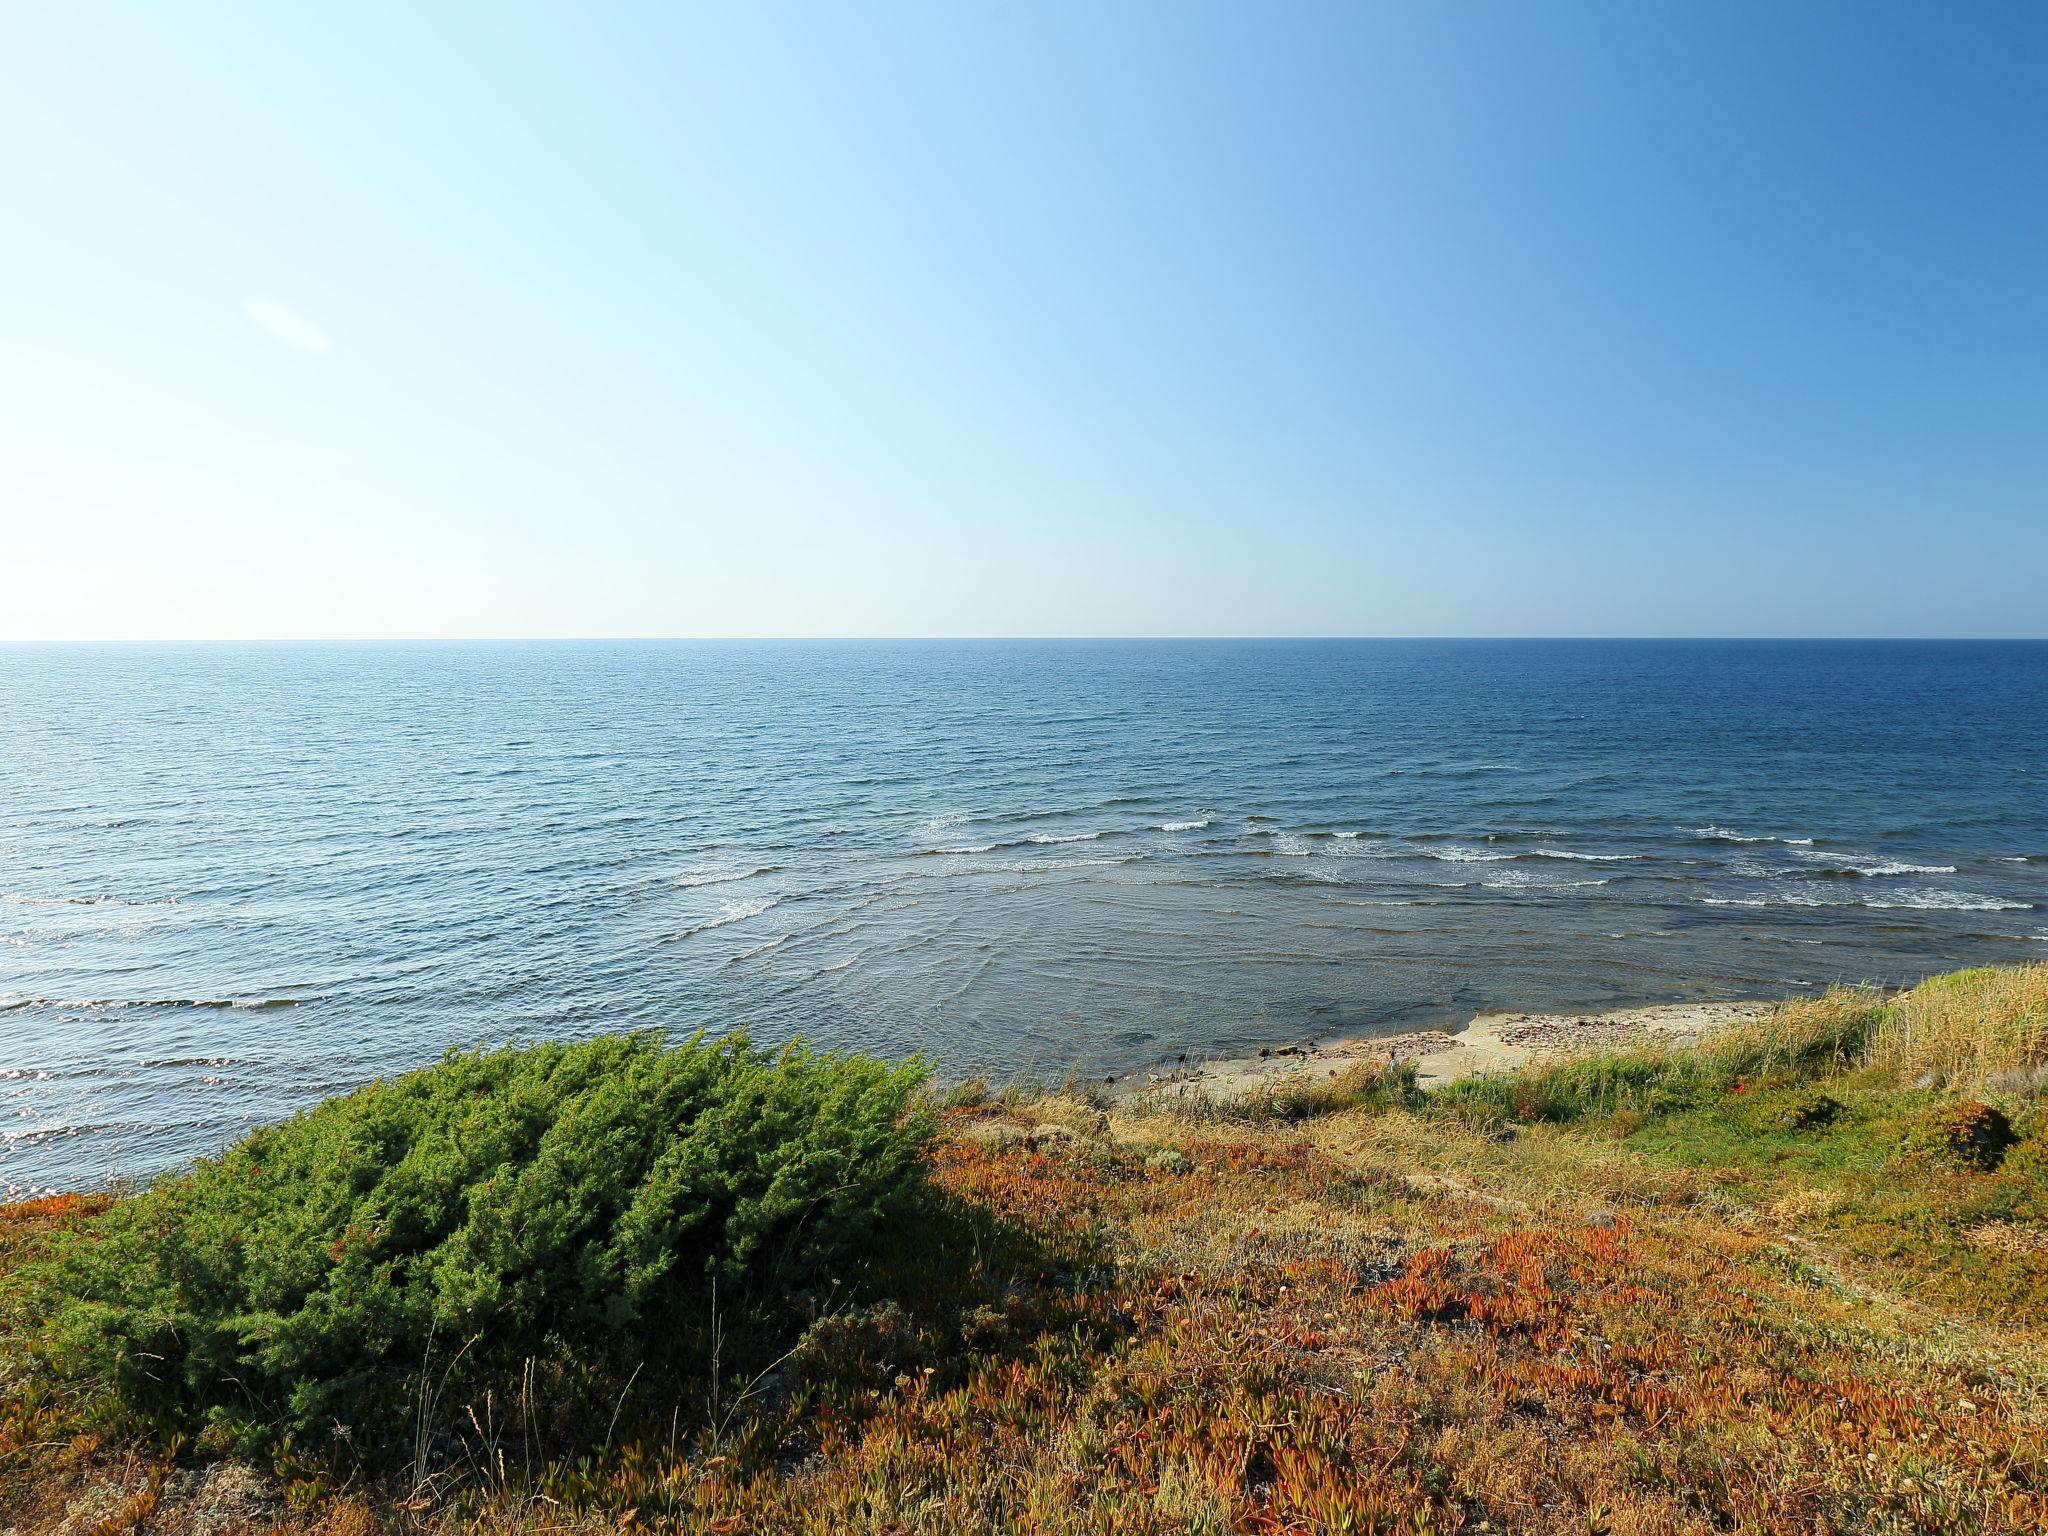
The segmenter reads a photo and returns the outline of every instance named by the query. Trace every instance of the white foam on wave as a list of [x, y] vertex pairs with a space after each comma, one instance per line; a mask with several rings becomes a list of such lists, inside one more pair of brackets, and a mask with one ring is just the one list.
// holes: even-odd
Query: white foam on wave
[[779, 905], [781, 898], [774, 896], [728, 900], [720, 903], [718, 914], [675, 935], [679, 939], [756, 917]]
[[1838, 856], [1824, 852], [1810, 852], [1795, 855], [1812, 863], [1862, 876], [1883, 877], [1913, 874], [1952, 874], [1957, 872], [1957, 866], [1916, 864], [1898, 860], [1857, 856]]
[[1702, 904], [1721, 906], [1733, 906], [1761, 908], [1776, 905], [1814, 907], [1831, 905], [1824, 901], [1789, 894], [1777, 897], [1701, 897]]
[[1171, 821], [1160, 823], [1157, 830], [1170, 833], [1206, 829], [1210, 824], [1210, 819], [1205, 818], [1189, 820]]
[[123, 898], [111, 895], [76, 896], [43, 896], [14, 892], [0, 892], [0, 900], [12, 904], [30, 906], [110, 906], [135, 907], [178, 904], [177, 898], [163, 898], [152, 900]]
[[1740, 843], [1766, 843], [1773, 842], [1797, 846], [1811, 845], [1815, 839], [1808, 837], [1781, 837], [1770, 835], [1748, 835], [1713, 825], [1694, 829], [1694, 835], [1701, 838]]
[[1609, 882], [1607, 877], [1572, 879], [1532, 871], [1511, 869], [1488, 874], [1479, 882], [1486, 888], [1516, 890], [1550, 890], [1603, 885]]
[[1108, 834], [1103, 830], [1083, 833], [1069, 834], [1036, 834], [1029, 837], [1026, 841], [1033, 844], [1048, 845], [1059, 845], [1097, 840]]
[[727, 869], [692, 870], [671, 879], [668, 883], [671, 889], [692, 889], [744, 880], [770, 872], [766, 866], [759, 866], [743, 870]]
[[1546, 848], [1539, 848], [1531, 851], [1534, 857], [1552, 858], [1588, 862], [1607, 862], [1633, 860], [1643, 857], [1642, 855], [1626, 853], [1618, 854], [1596, 854]]
[[995, 867], [1007, 872], [1018, 873], [1121, 865], [1139, 862], [1143, 855], [1126, 855], [1118, 857], [1058, 858], [1013, 862]]
[[53, 1142], [90, 1133], [105, 1128], [96, 1125], [63, 1123], [17, 1130], [0, 1130], [0, 1142], [11, 1148], [23, 1147], [34, 1148]]
[[2031, 910], [2034, 904], [1969, 893], [1927, 889], [1895, 892], [1867, 900], [1862, 904], [1876, 909], [1905, 908], [1936, 910], [2000, 911]]
[[2034, 904], [1974, 893], [1923, 888], [1908, 888], [1868, 897], [1846, 897], [1808, 890], [1735, 897], [1700, 897], [1703, 904], [1722, 906], [1762, 907], [1787, 906], [1810, 908], [1853, 906], [1881, 910], [1925, 910], [1992, 911], [2031, 910]]
[[1437, 849], [1416, 850], [1424, 857], [1449, 862], [1494, 862], [1511, 860], [1517, 856], [1511, 852], [1493, 852], [1473, 849], [1455, 845]]
[[298, 1007], [302, 1001], [318, 999], [274, 998], [234, 999], [179, 998], [99, 999], [73, 999], [14, 996], [0, 1000], [0, 1012], [33, 1008], [106, 1010], [143, 1009], [172, 1009], [260, 1011]]
[[966, 845], [928, 850], [932, 855], [975, 855], [991, 852], [1001, 845], [993, 843], [986, 844]]

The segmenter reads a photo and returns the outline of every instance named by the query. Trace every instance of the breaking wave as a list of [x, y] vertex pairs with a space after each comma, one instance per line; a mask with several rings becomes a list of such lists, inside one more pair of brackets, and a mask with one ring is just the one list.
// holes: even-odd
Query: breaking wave
[[781, 897], [771, 896], [721, 902], [718, 915], [671, 935], [671, 941], [686, 939], [700, 933], [759, 916], [780, 904]]
[[1784, 837], [1772, 835], [1748, 835], [1713, 825], [1694, 829], [1694, 835], [1701, 839], [1742, 843], [1777, 843], [1800, 846], [1811, 845], [1815, 840], [1810, 837]]
[[1854, 906], [1877, 910], [2030, 911], [2034, 904], [1967, 892], [1909, 888], [1866, 898], [1843, 897], [1824, 891], [1789, 891], [1737, 897], [1702, 897], [1702, 904], [1759, 908], [1778, 906], [1813, 908]]

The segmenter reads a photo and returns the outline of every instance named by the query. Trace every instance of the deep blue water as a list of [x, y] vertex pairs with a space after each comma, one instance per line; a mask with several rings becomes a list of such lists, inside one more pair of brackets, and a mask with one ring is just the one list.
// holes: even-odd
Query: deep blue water
[[213, 1149], [244, 1127], [463, 1043], [668, 1024], [936, 1056], [952, 1071], [1130, 1070], [1174, 1054], [1461, 1019], [1469, 1010], [1779, 994], [1845, 978], [1897, 982], [1955, 964], [2048, 957], [2048, 643], [1377, 642], [1373, 641], [332, 645], [0, 648], [0, 1185], [15, 1189], [141, 1174]]

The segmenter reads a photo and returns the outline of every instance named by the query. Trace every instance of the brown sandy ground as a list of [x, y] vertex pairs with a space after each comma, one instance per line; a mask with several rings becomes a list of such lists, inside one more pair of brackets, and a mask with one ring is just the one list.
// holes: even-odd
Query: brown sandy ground
[[1419, 1087], [1429, 1088], [1477, 1074], [1513, 1071], [1538, 1060], [1573, 1053], [1689, 1043], [1717, 1029], [1762, 1018], [1777, 1005], [1761, 1001], [1660, 1003], [1592, 1013], [1478, 1012], [1461, 1031], [1425, 1030], [1385, 1036], [1303, 1041], [1253, 1056], [1208, 1060], [1162, 1072], [1134, 1074], [1116, 1084], [1124, 1096], [1161, 1092], [1233, 1097], [1305, 1076], [1333, 1076], [1360, 1065], [1414, 1064]]

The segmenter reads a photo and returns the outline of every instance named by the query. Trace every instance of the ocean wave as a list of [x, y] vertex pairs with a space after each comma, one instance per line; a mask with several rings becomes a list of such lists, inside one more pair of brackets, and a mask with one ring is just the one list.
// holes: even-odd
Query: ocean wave
[[118, 999], [64, 999], [40, 997], [15, 997], [0, 1000], [0, 1012], [34, 1008], [114, 1010], [139, 1009], [180, 1009], [257, 1011], [297, 1007], [303, 1002], [319, 999], [277, 998], [235, 999], [168, 998]]
[[687, 872], [668, 881], [669, 887], [673, 889], [693, 889], [750, 879], [766, 874], [775, 872], [775, 866], [757, 866], [744, 870], [699, 870]]
[[92, 1125], [67, 1125], [0, 1131], [0, 1143], [12, 1148], [35, 1148], [63, 1139], [88, 1134], [105, 1128]]
[[1928, 889], [1917, 891], [1900, 891], [1866, 900], [1863, 905], [1875, 909], [1908, 908], [1934, 910], [1999, 911], [2031, 910], [2034, 904], [1985, 895]]
[[1703, 839], [1741, 843], [1778, 843], [1801, 846], [1811, 845], [1815, 840], [1810, 837], [1785, 837], [1770, 835], [1747, 835], [1714, 825], [1694, 829], [1694, 835]]
[[998, 840], [985, 843], [958, 845], [922, 850], [926, 856], [947, 856], [978, 855], [1007, 850], [1039, 846], [1053, 846], [1093, 841], [1111, 835], [1107, 830], [1073, 834], [1037, 834], [1018, 839]]
[[1778, 906], [1813, 908], [1853, 906], [1877, 910], [1920, 910], [1999, 911], [2031, 910], [2034, 904], [1967, 892], [1909, 888], [1868, 897], [1841, 897], [1826, 892], [1790, 891], [1735, 897], [1701, 897], [1702, 904], [1759, 908]]
[[1482, 850], [1460, 845], [1451, 845], [1446, 847], [1399, 850], [1435, 860], [1460, 863], [1475, 862], [1502, 862], [1519, 860], [1554, 859], [1581, 862], [1610, 862], [1638, 860], [1646, 855], [1627, 853], [1587, 853], [1551, 848], [1540, 848], [1524, 850]]
[[177, 898], [134, 899], [108, 895], [78, 896], [39, 896], [25, 893], [5, 892], [0, 894], [0, 900], [11, 904], [29, 906], [108, 906], [137, 907], [178, 905]]
[[1164, 832], [1179, 832], [1206, 829], [1210, 824], [1210, 819], [1170, 821], [1159, 824], [1157, 830]]
[[1140, 862], [1144, 855], [1133, 854], [1117, 857], [1057, 858], [1006, 863], [995, 867], [1004, 872], [1017, 873], [1124, 865]]
[[1781, 906], [1817, 907], [1838, 904], [1811, 898], [1787, 894], [1775, 897], [1700, 897], [1702, 904], [1717, 906], [1732, 906], [1758, 908]]
[[1527, 870], [1512, 869], [1490, 873], [1482, 878], [1480, 883], [1484, 888], [1518, 890], [1551, 890], [1605, 885], [1610, 882], [1608, 877], [1573, 879]]
[[721, 902], [718, 915], [672, 935], [672, 940], [686, 939], [700, 933], [759, 916], [780, 904], [781, 897], [770, 896], [738, 900], [728, 900]]
[[1878, 860], [1874, 862], [1860, 862], [1823, 853], [1800, 854], [1818, 867], [1797, 870], [1797, 874], [1842, 877], [1885, 877], [1916, 874], [1952, 874], [1957, 872], [1957, 866], [1915, 864], [1897, 860]]

